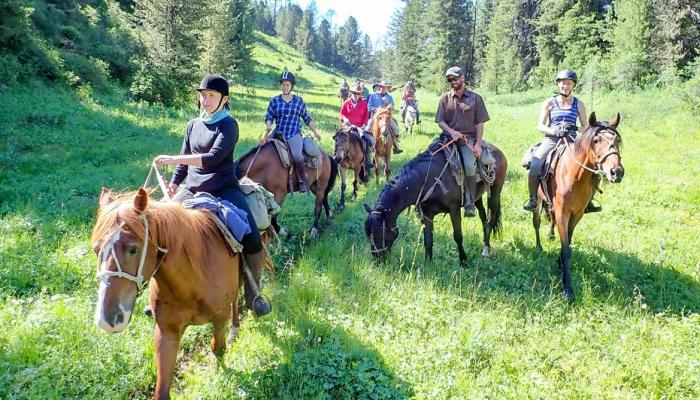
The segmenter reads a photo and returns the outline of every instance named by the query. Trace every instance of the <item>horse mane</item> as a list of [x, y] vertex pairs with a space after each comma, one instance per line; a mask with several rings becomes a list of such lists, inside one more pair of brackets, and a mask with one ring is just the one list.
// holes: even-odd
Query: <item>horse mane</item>
[[[209, 250], [207, 246], [211, 239], [220, 235], [216, 225], [204, 211], [190, 210], [176, 202], [160, 202], [149, 199], [147, 206], [143, 213], [149, 220], [149, 234], [152, 242], [161, 247], [169, 249], [171, 253], [176, 253], [179, 249], [183, 249], [193, 267], [197, 270], [201, 270], [208, 262]], [[141, 217], [142, 213], [135, 208], [133, 202], [137, 192], [127, 192], [116, 196], [115, 200], [99, 210], [96, 223], [92, 233], [92, 242], [94, 243], [104, 237], [118, 223], [124, 223], [136, 235], [143, 239], [144, 235], [144, 227]]]
[[580, 154], [587, 152], [593, 146], [593, 142], [598, 132], [602, 130], [610, 130], [616, 133], [620, 141], [620, 146], [622, 143], [622, 138], [618, 131], [615, 128], [611, 127], [607, 121], [598, 121], [594, 127], [590, 127], [587, 131], [578, 136], [575, 141], [575, 153]]
[[[395, 187], [404, 185], [407, 183], [418, 183], [413, 176], [425, 176], [425, 173], [420, 173], [418, 168], [423, 164], [430, 162], [437, 154], [433, 155], [434, 153], [439, 152], [444, 145], [450, 139], [447, 134], [442, 134], [429, 145], [428, 149], [422, 152], [402, 166], [398, 172], [383, 188], [379, 195], [376, 206], [378, 211], [384, 210], [387, 206], [386, 201], [393, 203], [393, 200], [388, 199]], [[391, 204], [388, 205], [390, 209]]]

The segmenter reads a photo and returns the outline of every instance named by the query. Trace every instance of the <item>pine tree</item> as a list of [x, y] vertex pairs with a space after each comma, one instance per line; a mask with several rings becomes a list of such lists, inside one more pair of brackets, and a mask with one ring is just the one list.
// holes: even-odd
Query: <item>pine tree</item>
[[361, 42], [360, 44], [361, 34], [358, 24], [355, 18], [350, 16], [339, 30], [336, 42], [337, 53], [340, 61], [337, 65], [344, 73], [351, 74], [357, 72], [361, 66], [361, 58], [363, 55], [361, 52]]
[[307, 59], [316, 59], [317, 49], [317, 35], [314, 26], [315, 10], [314, 12], [313, 1], [303, 12], [302, 17], [297, 26], [295, 32], [295, 46], [301, 53], [305, 55]]
[[392, 46], [395, 50], [394, 61], [393, 66], [389, 68], [389, 78], [398, 82], [403, 82], [410, 80], [419, 83], [422, 77], [427, 58], [425, 51], [426, 40], [428, 36], [426, 26], [422, 16], [427, 12], [427, 0], [409, 0], [402, 12], [398, 11], [393, 17], [391, 27], [391, 36], [395, 38]]
[[276, 23], [276, 31], [279, 37], [287, 42], [288, 44], [293, 45], [296, 41], [296, 28], [302, 19], [303, 11], [297, 4], [291, 4], [289, 3], [278, 11]]
[[318, 56], [317, 58], [320, 63], [329, 66], [334, 66], [335, 52], [335, 38], [332, 32], [330, 23], [325, 19], [323, 19], [320, 24], [318, 32]]
[[203, 34], [204, 39], [202, 43], [206, 44], [200, 49], [200, 68], [203, 73], [220, 73], [227, 77], [245, 77], [251, 72], [251, 54], [254, 38], [253, 32], [254, 24], [254, 10], [250, 0], [221, 0], [217, 2], [209, 3], [209, 13], [210, 17], [206, 19], [208, 23]]
[[522, 81], [522, 64], [518, 52], [518, 42], [511, 29], [518, 14], [518, 0], [500, 0], [494, 2], [493, 14], [488, 31], [489, 42], [486, 47], [482, 73], [482, 86], [498, 93], [507, 92], [523, 89], [525, 85]]
[[272, 13], [270, 6], [266, 0], [259, 0], [255, 6], [255, 28], [260, 31], [269, 35], [275, 35], [275, 30]]

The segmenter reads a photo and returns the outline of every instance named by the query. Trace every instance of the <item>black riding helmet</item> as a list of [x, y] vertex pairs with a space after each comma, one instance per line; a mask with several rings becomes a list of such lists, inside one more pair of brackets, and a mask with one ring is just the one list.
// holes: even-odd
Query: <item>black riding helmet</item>
[[556, 77], [556, 82], [561, 81], [559, 80], [567, 79], [571, 80], [576, 84], [578, 79], [577, 74], [573, 71], [569, 69], [564, 69], [559, 72]]
[[296, 82], [294, 74], [285, 69], [280, 76], [278, 80], [279, 83], [282, 83], [283, 81], [287, 81], [291, 82], [292, 85], [295, 85]]
[[[206, 90], [210, 90], [218, 92], [222, 94], [222, 97], [219, 104], [216, 109], [218, 109], [224, 96], [229, 96], [229, 85], [227, 80], [222, 76], [218, 74], [207, 74], [202, 80], [198, 88], [194, 89], [199, 92]], [[229, 109], [228, 103], [223, 106], [227, 109]]]

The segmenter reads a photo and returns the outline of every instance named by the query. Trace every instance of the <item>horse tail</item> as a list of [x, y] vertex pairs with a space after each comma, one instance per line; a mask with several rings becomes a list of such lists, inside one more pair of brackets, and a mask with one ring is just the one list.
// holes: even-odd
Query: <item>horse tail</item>
[[331, 164], [331, 169], [328, 184], [325, 190], [324, 195], [324, 200], [327, 199], [330, 192], [334, 186], [338, 173], [338, 165], [334, 159], [329, 155], [327, 155], [328, 158]]

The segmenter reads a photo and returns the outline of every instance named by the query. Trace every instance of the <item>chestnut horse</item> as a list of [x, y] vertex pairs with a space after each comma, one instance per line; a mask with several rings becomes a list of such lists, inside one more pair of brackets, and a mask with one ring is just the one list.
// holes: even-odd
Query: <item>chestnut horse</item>
[[347, 171], [352, 170], [354, 174], [353, 189], [351, 197], [351, 202], [356, 199], [358, 187], [358, 179], [363, 183], [367, 183], [369, 179], [369, 175], [364, 165], [364, 143], [357, 133], [356, 128], [350, 125], [345, 125], [337, 130], [333, 137], [335, 142], [334, 153], [334, 160], [339, 165], [341, 180], [341, 195], [339, 207], [342, 210], [346, 204], [345, 194], [347, 177]]
[[[365, 232], [370, 244], [371, 253], [377, 257], [383, 257], [389, 253], [399, 234], [396, 222], [401, 212], [410, 206], [414, 205], [423, 225], [425, 257], [430, 262], [433, 256], [433, 219], [437, 214], [449, 213], [453, 229], [453, 238], [457, 245], [460, 263], [466, 265], [467, 257], [462, 244], [461, 211], [463, 199], [462, 192], [455, 177], [450, 173], [448, 163], [455, 164], [461, 169], [461, 162], [454, 146], [444, 147], [452, 139], [444, 133], [430, 145], [427, 151], [420, 154], [403, 166], [398, 173], [382, 190], [374, 208], [365, 205], [368, 216], [365, 222]], [[475, 205], [478, 210], [483, 229], [483, 257], [490, 257], [490, 236], [499, 234], [501, 224], [501, 214], [500, 195], [506, 178], [507, 162], [505, 155], [494, 145], [490, 144], [495, 161], [495, 176], [490, 186], [483, 181], [478, 182]], [[489, 192], [488, 201], [488, 214], [483, 204], [482, 197], [485, 192]]]
[[392, 107], [387, 108], [379, 108], [374, 112], [372, 127], [372, 133], [375, 140], [375, 151], [374, 155], [375, 171], [375, 177], [378, 183], [380, 168], [379, 160], [383, 161], [383, 169], [386, 179], [389, 179], [391, 172], [391, 159], [395, 136], [399, 132], [395, 132], [395, 127], [392, 118]]
[[214, 327], [211, 349], [220, 361], [226, 349], [226, 323], [231, 318], [230, 338], [234, 339], [240, 325], [237, 304], [241, 280], [239, 255], [231, 252], [208, 211], [186, 209], [177, 202], [149, 201], [147, 192], [141, 188], [136, 192], [115, 197], [110, 190], [103, 189], [99, 201], [100, 206], [92, 236], [92, 247], [98, 256], [97, 278], [100, 282], [95, 317], [96, 324], [108, 333], [121, 332], [128, 326], [136, 299], [151, 279], [150, 302], [156, 323], [154, 338], [157, 368], [157, 379], [154, 398], [168, 399], [181, 337], [187, 326], [212, 322]]
[[563, 293], [568, 300], [574, 300], [574, 293], [571, 286], [570, 271], [571, 243], [575, 227], [581, 219], [587, 205], [592, 198], [597, 184], [596, 175], [604, 175], [609, 182], [618, 183], [623, 179], [624, 171], [619, 150], [622, 139], [617, 129], [620, 119], [619, 113], [609, 122], [598, 122], [594, 112], [589, 116], [589, 129], [576, 139], [574, 149], [567, 143], [567, 149], [558, 161], [553, 173], [547, 180], [548, 193], [546, 195], [541, 186], [538, 193], [538, 205], [533, 214], [533, 224], [535, 231], [537, 250], [542, 251], [539, 230], [541, 221], [540, 212], [541, 205], [551, 199], [552, 205], [547, 205], [548, 213], [552, 226], [556, 225], [560, 237], [561, 249], [558, 264], [562, 271]]
[[[237, 160], [237, 169], [236, 174], [239, 179], [245, 176], [260, 184], [273, 194], [276, 202], [281, 206], [288, 194], [298, 189], [296, 178], [291, 179], [291, 188], [289, 179], [290, 173], [290, 167], [285, 167], [280, 160], [279, 155], [273, 143], [269, 142], [261, 146], [256, 146]], [[323, 160], [320, 169], [306, 167], [310, 190], [314, 193], [315, 197], [314, 219], [310, 238], [315, 239], [319, 235], [318, 227], [322, 206], [328, 219], [332, 216], [328, 200], [328, 195], [334, 185], [338, 170], [337, 163], [319, 148]], [[277, 214], [272, 219], [272, 225], [276, 231], [280, 233], [280, 227], [277, 220]]]

